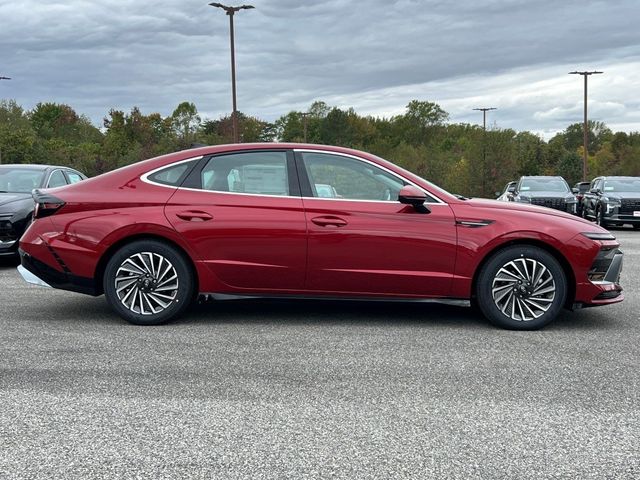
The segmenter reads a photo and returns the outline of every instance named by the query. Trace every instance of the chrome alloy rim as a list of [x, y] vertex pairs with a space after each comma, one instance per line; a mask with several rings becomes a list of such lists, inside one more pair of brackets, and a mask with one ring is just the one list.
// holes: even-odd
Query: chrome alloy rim
[[492, 281], [492, 294], [495, 304], [502, 313], [513, 320], [520, 321], [530, 321], [540, 317], [550, 308], [555, 298], [556, 290], [555, 282], [552, 273], [541, 263], [533, 259], [524, 257], [507, 262], [500, 269]]
[[150, 252], [141, 252], [130, 256], [121, 264], [116, 273], [115, 280], [116, 293], [122, 304], [128, 309], [137, 314], [148, 315], [158, 314], [166, 309], [176, 300], [179, 284], [177, 272], [171, 262], [161, 255]]

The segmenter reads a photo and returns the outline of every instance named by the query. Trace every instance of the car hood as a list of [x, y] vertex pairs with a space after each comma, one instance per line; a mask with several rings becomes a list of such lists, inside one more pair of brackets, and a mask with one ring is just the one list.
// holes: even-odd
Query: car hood
[[470, 199], [465, 201], [465, 204], [485, 208], [490, 208], [499, 210], [518, 211], [545, 215], [559, 217], [586, 224], [593, 225], [592, 223], [574, 215], [562, 211], [541, 206], [533, 205], [526, 203], [508, 202], [486, 199]]
[[605, 192], [604, 195], [605, 196], [609, 198], [626, 199], [640, 199], [640, 192], [621, 192], [615, 191], [617, 192]]
[[574, 195], [568, 192], [546, 191], [525, 191], [518, 194], [521, 196], [533, 198], [572, 198]]
[[0, 209], [5, 210], [4, 206], [9, 206], [9, 204], [16, 202], [23, 202], [27, 200], [33, 201], [32, 198], [31, 193], [0, 193]]

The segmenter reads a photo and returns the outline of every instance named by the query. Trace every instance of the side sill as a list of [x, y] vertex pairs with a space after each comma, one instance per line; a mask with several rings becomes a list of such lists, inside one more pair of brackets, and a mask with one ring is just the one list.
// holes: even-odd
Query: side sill
[[247, 300], [256, 299], [276, 299], [299, 300], [336, 301], [384, 302], [413, 303], [442, 304], [463, 307], [470, 307], [470, 300], [466, 299], [442, 298], [409, 298], [387, 297], [339, 297], [335, 296], [284, 294], [245, 294], [241, 295], [221, 293], [199, 293], [199, 300], [204, 302], [213, 301]]

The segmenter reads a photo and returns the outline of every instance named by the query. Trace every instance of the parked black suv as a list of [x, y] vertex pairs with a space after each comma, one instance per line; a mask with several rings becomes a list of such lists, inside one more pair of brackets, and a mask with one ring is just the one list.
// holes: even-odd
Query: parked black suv
[[575, 214], [576, 210], [577, 200], [566, 181], [561, 176], [523, 176], [520, 179], [513, 194], [513, 201], [543, 206]]
[[591, 183], [591, 189], [583, 195], [583, 217], [592, 220], [604, 227], [610, 224], [619, 225], [632, 224], [635, 229], [640, 228], [640, 177], [613, 176], [595, 178]]

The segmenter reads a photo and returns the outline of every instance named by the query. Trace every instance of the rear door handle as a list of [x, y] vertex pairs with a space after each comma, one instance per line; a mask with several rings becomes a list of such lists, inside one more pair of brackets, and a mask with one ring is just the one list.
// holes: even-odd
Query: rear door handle
[[342, 227], [347, 225], [347, 221], [341, 218], [333, 216], [322, 216], [318, 217], [315, 217], [310, 220], [315, 224], [324, 227]]
[[188, 221], [192, 221], [197, 222], [212, 220], [213, 216], [208, 213], [203, 211], [193, 210], [185, 211], [176, 213], [176, 216], [181, 219]]

